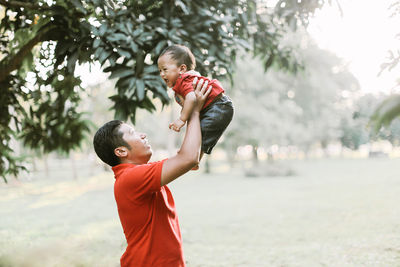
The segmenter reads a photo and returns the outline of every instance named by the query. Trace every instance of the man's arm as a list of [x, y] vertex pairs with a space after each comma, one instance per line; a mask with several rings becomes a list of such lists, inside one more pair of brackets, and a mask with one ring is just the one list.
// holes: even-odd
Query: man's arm
[[207, 90], [207, 81], [203, 86], [203, 80], [200, 80], [198, 84], [196, 77], [192, 84], [197, 84], [195, 94], [197, 100], [194, 106], [193, 111], [188, 121], [187, 129], [185, 135], [182, 145], [177, 155], [166, 160], [163, 164], [161, 176], [161, 186], [165, 185], [174, 180], [191, 169], [198, 164], [201, 144], [201, 137], [200, 122], [199, 118], [201, 109], [207, 97], [211, 90], [211, 85]]

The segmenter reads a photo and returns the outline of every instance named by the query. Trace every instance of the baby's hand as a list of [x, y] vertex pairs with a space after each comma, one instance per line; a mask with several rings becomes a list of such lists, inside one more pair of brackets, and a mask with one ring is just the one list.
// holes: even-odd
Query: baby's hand
[[169, 124], [169, 128], [177, 132], [179, 132], [181, 128], [185, 125], [185, 122], [178, 118], [178, 119], [174, 121], [175, 122]]

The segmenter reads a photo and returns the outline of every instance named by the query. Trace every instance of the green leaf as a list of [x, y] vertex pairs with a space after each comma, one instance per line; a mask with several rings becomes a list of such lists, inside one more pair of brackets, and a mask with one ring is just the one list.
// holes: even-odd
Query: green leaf
[[187, 15], [191, 12], [189, 10], [183, 2], [179, 0], [176, 0], [175, 3], [176, 6], [180, 7], [185, 15]]
[[264, 69], [267, 70], [268, 70], [273, 63], [274, 61], [274, 56], [272, 53], [268, 58], [264, 65]]
[[111, 56], [113, 52], [111, 51], [107, 51], [103, 50], [103, 53], [100, 54], [98, 59], [101, 65], [103, 65], [107, 59], [107, 58]]
[[104, 36], [108, 28], [108, 25], [106, 24], [102, 24], [99, 29], [99, 34], [100, 36]]
[[132, 56], [131, 53], [120, 48], [117, 49], [118, 54], [119, 54], [124, 57], [129, 58], [133, 57]]
[[116, 86], [118, 89], [122, 89], [124, 92], [129, 86], [130, 82], [132, 78], [129, 76], [126, 77], [118, 79], [117, 84], [116, 82]]
[[129, 91], [133, 93], [130, 95], [130, 99], [131, 98], [135, 91], [136, 78], [131, 78], [130, 80], [129, 78], [129, 83], [127, 89], [127, 91]]
[[122, 41], [122, 40], [126, 41], [127, 40], [127, 36], [124, 34], [119, 33], [116, 33], [106, 36], [107, 40], [113, 42]]
[[143, 72], [143, 74], [148, 75], [148, 74], [152, 74], [152, 73], [154, 74], [159, 72], [158, 70], [158, 66], [154, 65], [149, 65], [151, 66], [145, 66]]
[[86, 15], [87, 14], [87, 10], [83, 7], [82, 3], [78, 0], [71, 0], [71, 1], [77, 9], [79, 9], [82, 13]]
[[141, 101], [144, 99], [145, 93], [145, 88], [144, 81], [140, 79], [138, 79], [136, 80], [137, 94], [138, 100]]
[[102, 42], [101, 39], [98, 38], [97, 37], [93, 43], [93, 48], [95, 48], [95, 49], [100, 46], [101, 42]]
[[375, 133], [376, 133], [384, 126], [388, 126], [396, 117], [400, 116], [400, 95], [392, 95], [385, 99], [377, 108], [372, 115], [370, 120], [369, 125], [373, 125]]
[[133, 52], [136, 53], [138, 52], [138, 45], [132, 41], [131, 43], [130, 41], [130, 46]]
[[163, 40], [159, 42], [158, 43], [155, 48], [154, 51], [155, 54], [157, 55], [161, 54], [162, 50], [167, 47], [167, 41], [165, 40]]
[[112, 73], [109, 78], [110, 79], [117, 78], [121, 78], [126, 77], [132, 75], [136, 74], [135, 73], [132, 69], [124, 67], [119, 69], [118, 69], [112, 72]]
[[133, 25], [131, 21], [127, 21], [125, 22], [126, 24], [125, 26], [129, 34], [131, 35], [133, 34], [133, 30], [131, 29], [133, 29]]

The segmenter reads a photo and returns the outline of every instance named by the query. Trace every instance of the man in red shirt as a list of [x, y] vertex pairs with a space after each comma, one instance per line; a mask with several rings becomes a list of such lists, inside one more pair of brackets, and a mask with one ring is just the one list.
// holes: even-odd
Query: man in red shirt
[[197, 83], [195, 92], [197, 101], [194, 111], [189, 119], [185, 136], [179, 152], [174, 156], [162, 161], [149, 163], [152, 151], [145, 134], [138, 132], [130, 125], [118, 120], [111, 121], [102, 126], [95, 134], [93, 142], [96, 153], [100, 159], [111, 166], [115, 176], [114, 193], [120, 219], [128, 245], [126, 250], [121, 259], [121, 267], [140, 267], [145, 266], [158, 267], [181, 267], [185, 266], [182, 247], [182, 241], [178, 219], [172, 194], [166, 185], [170, 182], [187, 172], [198, 164], [201, 144], [201, 135], [199, 117], [200, 111], [211, 89], [206, 82], [194, 80], [193, 87]]

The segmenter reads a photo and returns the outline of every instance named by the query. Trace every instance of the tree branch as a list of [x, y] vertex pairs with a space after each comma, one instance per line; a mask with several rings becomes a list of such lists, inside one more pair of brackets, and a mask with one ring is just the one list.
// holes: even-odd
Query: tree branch
[[27, 2], [18, 1], [8, 0], [0, 0], [0, 5], [11, 8], [18, 8], [20, 7], [33, 10], [51, 10], [51, 7], [43, 5], [43, 6]]
[[50, 27], [45, 28], [39, 32], [36, 36], [24, 45], [14, 56], [10, 56], [6, 57], [1, 61], [0, 62], [0, 82], [1, 82], [13, 71], [19, 68], [23, 60], [28, 53], [32, 50], [35, 45], [42, 41], [46, 40], [45, 35], [51, 30], [56, 27], [53, 25], [48, 26]]

